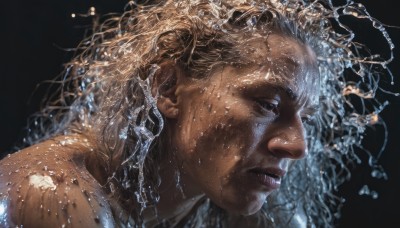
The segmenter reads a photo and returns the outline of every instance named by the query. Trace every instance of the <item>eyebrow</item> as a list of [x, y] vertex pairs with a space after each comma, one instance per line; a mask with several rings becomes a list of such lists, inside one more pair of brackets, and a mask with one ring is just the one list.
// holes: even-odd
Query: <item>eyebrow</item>
[[276, 59], [277, 62], [283, 62], [284, 64], [288, 64], [292, 66], [296, 69], [300, 67], [302, 65], [297, 61], [293, 59], [293, 58], [286, 55], [282, 56], [281, 56], [277, 58]]
[[291, 99], [289, 100], [296, 101], [299, 96], [299, 95], [294, 92], [291, 88], [285, 85], [280, 84], [276, 85], [278, 84], [268, 84], [268, 85], [273, 87], [275, 89], [283, 92]]
[[[290, 82], [286, 80], [280, 81], [282, 80], [276, 80], [278, 81], [272, 80], [273, 81], [262, 79], [264, 78], [259, 78], [255, 80], [249, 80], [252, 82], [241, 88], [248, 88], [244, 90], [259, 92], [257, 93], [263, 93], [267, 87], [268, 88], [272, 89], [284, 95], [291, 101], [294, 102], [298, 102], [301, 96], [293, 90], [292, 86], [290, 86]], [[318, 107], [309, 108], [312, 110], [318, 110]]]
[[286, 86], [279, 86], [287, 95], [292, 101], [294, 101], [299, 97], [298, 94], [297, 94], [290, 88]]
[[[287, 95], [288, 98], [293, 102], [298, 102], [299, 95], [294, 92], [291, 88], [286, 85], [278, 84], [279, 85], [269, 84], [271, 86], [275, 89], [282, 92]], [[309, 115], [313, 115], [319, 111], [319, 109], [318, 105], [314, 105], [310, 106], [304, 105], [307, 106], [303, 108], [303, 112]], [[308, 102], [304, 103], [307, 104]]]

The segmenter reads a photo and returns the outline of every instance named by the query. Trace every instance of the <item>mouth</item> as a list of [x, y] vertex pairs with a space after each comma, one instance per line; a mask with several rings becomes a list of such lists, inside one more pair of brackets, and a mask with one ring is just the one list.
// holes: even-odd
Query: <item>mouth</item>
[[283, 170], [278, 168], [254, 168], [249, 170], [249, 172], [254, 179], [269, 190], [274, 190], [279, 188], [281, 184], [281, 181], [284, 176], [286, 172], [286, 171]]

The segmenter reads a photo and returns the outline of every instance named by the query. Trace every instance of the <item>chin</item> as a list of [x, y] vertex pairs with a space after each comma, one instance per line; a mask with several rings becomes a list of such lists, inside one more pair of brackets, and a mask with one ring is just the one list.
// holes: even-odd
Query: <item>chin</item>
[[262, 207], [266, 201], [267, 194], [257, 194], [256, 195], [246, 196], [245, 197], [241, 196], [241, 200], [237, 200], [233, 202], [235, 203], [225, 206], [221, 206], [230, 213], [236, 214], [237, 215], [241, 215], [245, 216], [252, 215], [258, 212]]
[[247, 207], [245, 210], [241, 211], [240, 215], [247, 216], [252, 215], [260, 211], [264, 203], [264, 202], [260, 203], [255, 204], [257, 203], [255, 203]]

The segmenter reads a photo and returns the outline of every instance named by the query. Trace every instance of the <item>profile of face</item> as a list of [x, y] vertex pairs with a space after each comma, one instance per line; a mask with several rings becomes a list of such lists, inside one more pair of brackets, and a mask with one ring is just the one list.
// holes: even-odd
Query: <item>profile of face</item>
[[318, 73], [315, 55], [309, 47], [287, 36], [274, 33], [266, 37], [260, 37], [249, 41], [242, 47], [246, 50], [254, 50], [250, 53], [244, 50], [243, 54], [254, 60], [252, 64], [241, 66], [226, 65], [219, 68], [205, 79], [185, 79], [178, 83], [176, 93], [177, 112], [172, 132], [172, 142], [176, 147], [176, 156], [181, 168], [182, 184], [185, 188], [203, 193], [219, 206], [235, 214], [248, 215], [257, 212], [265, 202], [268, 195], [279, 187], [292, 161], [303, 158], [307, 155], [305, 138], [304, 119], [313, 114], [318, 101]]

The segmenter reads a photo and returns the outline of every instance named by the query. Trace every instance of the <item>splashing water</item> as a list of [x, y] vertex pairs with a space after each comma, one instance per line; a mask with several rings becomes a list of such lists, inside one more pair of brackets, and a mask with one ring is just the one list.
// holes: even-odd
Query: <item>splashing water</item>
[[[69, 134], [74, 131], [83, 132], [88, 131], [97, 133], [101, 150], [110, 162], [119, 159], [117, 167], [110, 173], [110, 186], [125, 189], [135, 195], [140, 212], [149, 205], [157, 203], [158, 172], [148, 167], [157, 167], [156, 159], [163, 152], [157, 151], [165, 121], [157, 108], [157, 98], [151, 91], [154, 75], [159, 68], [157, 64], [166, 58], [184, 63], [194, 77], [205, 77], [217, 64], [246, 64], [252, 60], [238, 58], [234, 49], [242, 44], [237, 42], [240, 32], [252, 35], [259, 35], [270, 26], [282, 27], [312, 48], [317, 55], [320, 78], [320, 113], [315, 122], [306, 126], [309, 156], [305, 159], [294, 164], [288, 175], [283, 181], [281, 190], [272, 195], [261, 212], [269, 224], [276, 224], [279, 218], [294, 216], [297, 205], [303, 205], [309, 224], [331, 224], [334, 216], [332, 210], [344, 202], [333, 193], [344, 181], [350, 179], [349, 161], [360, 161], [355, 148], [363, 150], [362, 141], [366, 129], [374, 125], [384, 124], [379, 115], [388, 103], [377, 99], [378, 93], [399, 94], [380, 87], [384, 71], [393, 85], [393, 76], [387, 66], [393, 59], [394, 45], [384, 25], [370, 15], [362, 4], [347, 1], [338, 7], [332, 0], [307, 1], [303, 0], [237, 1], [168, 1], [161, 7], [142, 7], [131, 0], [126, 8], [126, 12], [120, 17], [112, 18], [98, 28], [96, 33], [81, 44], [82, 54], [70, 62], [62, 78], [59, 100], [49, 104], [34, 121], [35, 129], [25, 140], [27, 144], [32, 144], [57, 134]], [[361, 54], [365, 47], [354, 41], [356, 33], [341, 19], [348, 16], [361, 20], [369, 20], [371, 29], [378, 30], [386, 41], [390, 57], [384, 60], [377, 54]], [[220, 224], [222, 213], [206, 200], [188, 222], [194, 224], [204, 221], [210, 225]], [[371, 158], [369, 164], [373, 169], [371, 176], [375, 178], [387, 179], [386, 172], [377, 164], [386, 144], [386, 138], [377, 156], [365, 150]], [[358, 194], [378, 198], [378, 194], [365, 185]], [[361, 109], [351, 100], [355, 96], [362, 102]], [[93, 6], [84, 16], [94, 16], [96, 12]], [[185, 42], [182, 47], [176, 46], [177, 41]], [[72, 142], [59, 142], [64, 146]], [[188, 22], [183, 26], [180, 19]], [[208, 46], [212, 46], [216, 49], [208, 50]], [[160, 36], [168, 34], [167, 38]]]
[[364, 185], [359, 191], [359, 195], [364, 195], [369, 196], [373, 199], [377, 199], [379, 195], [378, 194], [376, 191], [372, 190], [371, 191], [367, 185]]

